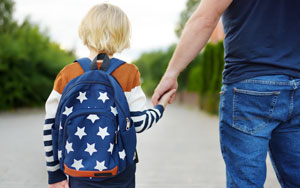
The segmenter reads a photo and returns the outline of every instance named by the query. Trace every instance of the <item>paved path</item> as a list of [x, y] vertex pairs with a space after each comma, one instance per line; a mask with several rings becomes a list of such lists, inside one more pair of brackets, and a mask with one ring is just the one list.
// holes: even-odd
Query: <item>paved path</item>
[[[225, 167], [219, 150], [218, 133], [218, 121], [217, 117], [211, 116], [194, 109], [177, 105], [172, 105], [168, 107], [164, 117], [157, 126], [146, 132], [138, 135], [138, 147], [140, 162], [137, 169], [137, 188], [225, 188]], [[1, 113], [0, 116], [0, 188], [47, 188], [46, 174], [44, 164], [44, 154], [42, 146], [42, 128], [44, 113], [40, 110], [29, 110], [12, 113]], [[267, 163], [268, 169], [268, 175], [265, 186], [267, 188], [280, 188], [270, 163], [268, 159]]]

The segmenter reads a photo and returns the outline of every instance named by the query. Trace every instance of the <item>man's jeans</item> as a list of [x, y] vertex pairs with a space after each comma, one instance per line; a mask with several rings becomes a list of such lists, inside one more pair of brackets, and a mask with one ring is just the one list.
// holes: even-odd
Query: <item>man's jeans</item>
[[272, 76], [262, 76], [227, 85], [223, 85], [221, 92], [220, 105], [220, 134], [221, 150], [226, 166], [227, 187], [232, 188], [262, 188], [266, 178], [266, 158], [268, 150], [271, 157], [272, 163], [281, 186], [285, 188], [300, 188], [300, 79], [297, 79], [282, 75], [274, 75]]

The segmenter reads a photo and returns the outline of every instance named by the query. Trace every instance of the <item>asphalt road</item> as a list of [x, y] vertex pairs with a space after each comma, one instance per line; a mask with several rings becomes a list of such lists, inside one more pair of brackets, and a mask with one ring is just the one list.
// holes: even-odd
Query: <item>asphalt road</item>
[[[218, 117], [208, 115], [193, 108], [174, 104], [169, 106], [166, 111], [162, 120], [154, 127], [146, 132], [138, 135], [138, 149], [140, 162], [138, 165], [136, 176], [137, 188], [221, 188], [225, 188], [225, 167], [221, 155], [219, 147], [218, 122]], [[44, 114], [43, 110], [38, 109], [36, 110], [20, 110], [22, 111], [0, 113], [0, 188], [47, 188], [47, 177], [45, 165], [42, 137], [42, 130]], [[280, 188], [269, 160], [267, 160], [268, 172], [265, 188]]]

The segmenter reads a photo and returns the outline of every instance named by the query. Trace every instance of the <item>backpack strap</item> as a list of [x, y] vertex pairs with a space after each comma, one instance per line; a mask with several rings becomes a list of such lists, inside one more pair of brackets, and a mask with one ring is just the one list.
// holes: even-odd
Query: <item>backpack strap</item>
[[101, 53], [97, 55], [93, 60], [91, 64], [91, 69], [94, 70], [98, 70], [97, 65], [97, 60], [103, 60], [103, 62], [100, 68], [100, 70], [104, 71], [105, 72], [106, 72], [110, 65], [110, 60], [108, 56], [104, 53]]
[[[109, 64], [106, 65], [106, 67], [104, 63], [100, 68], [102, 68], [102, 70], [110, 74], [116, 69], [120, 66], [125, 63], [125, 62], [116, 58], [112, 58], [111, 60], [107, 59], [109, 63]], [[95, 63], [91, 63], [93, 62], [88, 58], [81, 58], [74, 61], [75, 62], [73, 63], [78, 62], [84, 71], [85, 72], [87, 72], [94, 69], [93, 66], [93, 64], [97, 65]], [[102, 66], [104, 65], [103, 69]]]
[[123, 64], [125, 63], [125, 62], [116, 58], [112, 58], [111, 60], [110, 58], [110, 65], [107, 70], [106, 72], [109, 74], [113, 73], [112, 72]]
[[91, 60], [88, 58], [81, 58], [76, 60], [75, 59], [74, 63], [77, 62], [78, 62], [84, 71], [85, 72], [87, 72], [91, 70], [90, 68], [91, 64]]

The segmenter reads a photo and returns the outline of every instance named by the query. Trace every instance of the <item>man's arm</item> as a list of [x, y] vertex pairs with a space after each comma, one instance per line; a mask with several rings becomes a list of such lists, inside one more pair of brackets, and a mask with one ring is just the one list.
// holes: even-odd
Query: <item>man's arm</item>
[[[162, 79], [156, 89], [153, 95], [152, 100], [153, 105], [157, 104], [160, 97], [166, 92], [172, 89], [177, 89], [177, 79], [182, 70], [190, 63], [206, 44], [213, 31], [217, 24], [221, 16], [226, 9], [231, 4], [232, 0], [202, 0], [199, 6], [187, 22], [185, 26], [175, 51], [170, 61], [167, 69]], [[169, 102], [170, 103], [174, 100], [175, 93], [171, 98]]]

